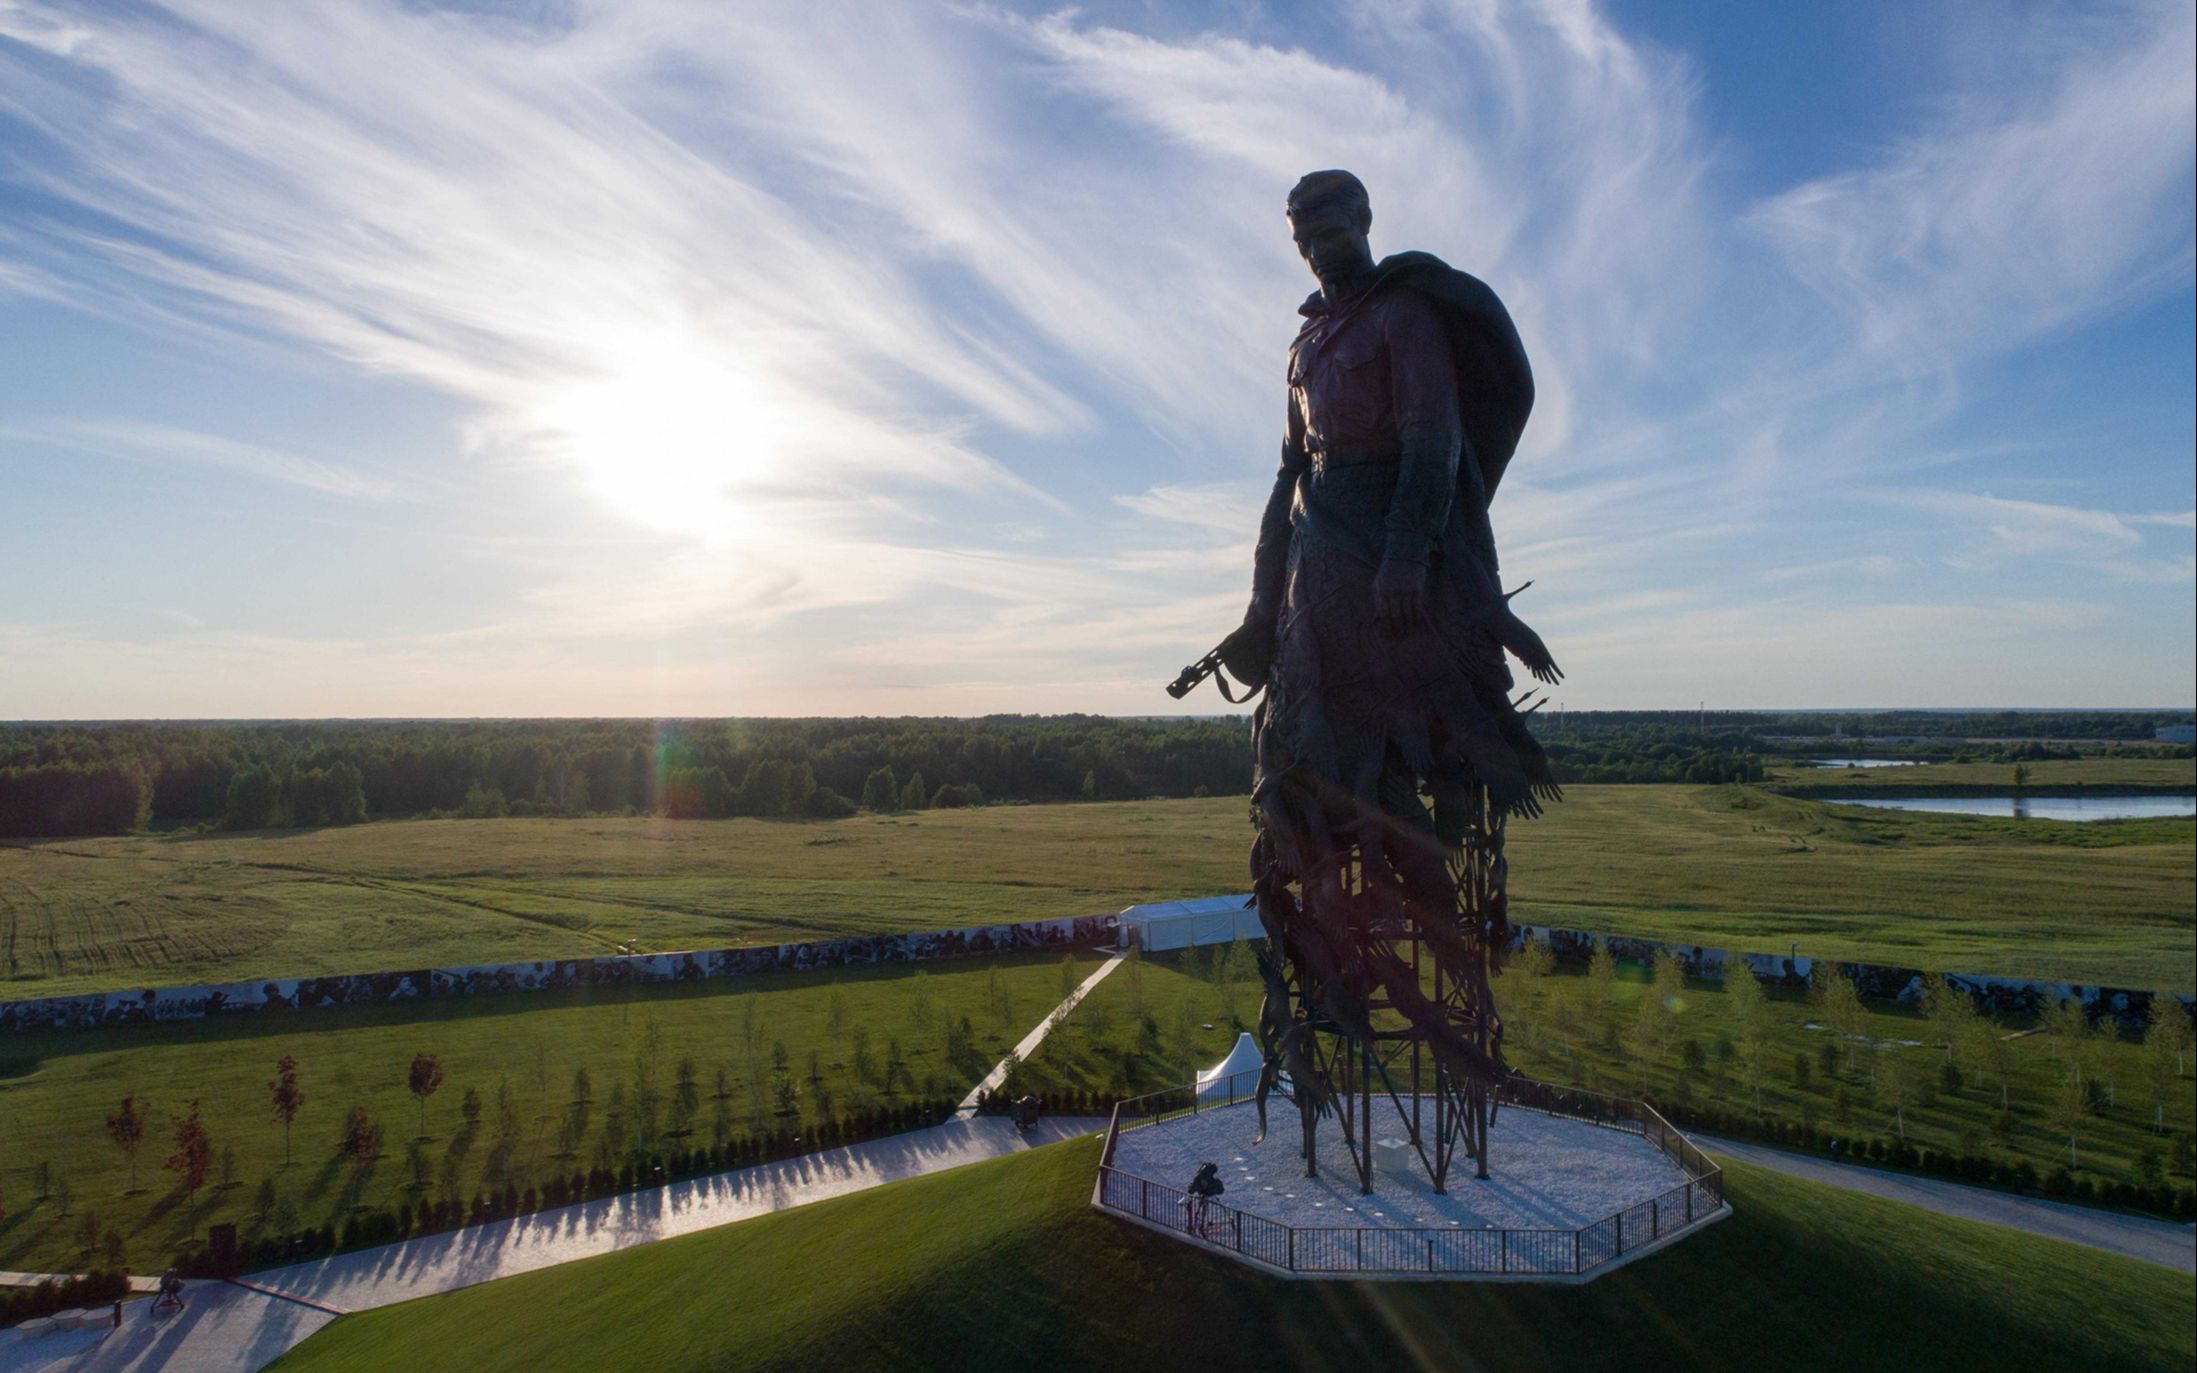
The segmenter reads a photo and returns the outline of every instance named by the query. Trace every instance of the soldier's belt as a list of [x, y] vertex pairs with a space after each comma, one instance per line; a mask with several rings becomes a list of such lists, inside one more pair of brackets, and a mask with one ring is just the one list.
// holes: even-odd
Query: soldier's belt
[[1321, 472], [1351, 467], [1398, 464], [1402, 455], [1400, 449], [1376, 450], [1343, 448], [1317, 451], [1310, 454], [1313, 470]]

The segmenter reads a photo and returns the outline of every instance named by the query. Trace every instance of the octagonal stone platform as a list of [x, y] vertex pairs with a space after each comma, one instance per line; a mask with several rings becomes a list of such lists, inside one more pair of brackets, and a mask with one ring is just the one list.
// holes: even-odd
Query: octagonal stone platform
[[[1728, 1215], [1715, 1167], [1644, 1107], [1644, 1119], [1610, 1123], [1511, 1105], [1499, 1109], [1489, 1131], [1490, 1178], [1475, 1179], [1470, 1159], [1454, 1160], [1446, 1193], [1435, 1193], [1395, 1102], [1379, 1101], [1373, 1119], [1377, 1158], [1373, 1193], [1363, 1195], [1336, 1118], [1320, 1122], [1318, 1178], [1305, 1177], [1296, 1110], [1277, 1098], [1269, 1107], [1271, 1129], [1262, 1142], [1255, 1108], [1244, 1102], [1137, 1123], [1130, 1114], [1114, 1133], [1093, 1202], [1102, 1210], [1285, 1276], [1583, 1281]], [[1211, 1208], [1203, 1232], [1194, 1234], [1181, 1189], [1208, 1160], [1216, 1164], [1227, 1190]], [[1431, 1132], [1432, 1102], [1423, 1101], [1422, 1118]]]

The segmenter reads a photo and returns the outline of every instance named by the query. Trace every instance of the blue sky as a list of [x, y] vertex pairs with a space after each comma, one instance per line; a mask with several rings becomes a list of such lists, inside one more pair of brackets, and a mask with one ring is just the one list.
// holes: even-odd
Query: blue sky
[[1566, 706], [2183, 705], [2194, 698], [2193, 26], [2191, 5], [1397, 3], [1339, 6], [537, 3], [0, 3], [0, 718], [1166, 712], [1159, 686], [1238, 619], [1283, 409], [1281, 358], [1310, 280], [1292, 254], [1280, 206], [1300, 172], [1346, 165], [1372, 189], [1375, 250], [1428, 249], [1490, 281], [1520, 320], [1542, 399], [1494, 511], [1507, 577], [1567, 670]]

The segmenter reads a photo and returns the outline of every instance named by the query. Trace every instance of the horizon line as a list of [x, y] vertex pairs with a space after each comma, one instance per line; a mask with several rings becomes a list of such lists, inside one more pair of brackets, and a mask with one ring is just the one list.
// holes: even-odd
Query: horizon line
[[[577, 721], [675, 723], [732, 721], [881, 720], [976, 720], [1000, 718], [1064, 718], [1074, 716], [1119, 720], [1184, 721], [1248, 718], [1249, 711], [1167, 714], [1081, 710], [993, 711], [965, 714], [917, 714], [913, 713], [660, 715], [570, 714], [526, 715], [507, 714], [431, 716], [423, 715], [34, 717], [0, 720], [0, 728], [67, 726], [156, 725], [549, 723]], [[2062, 705], [2048, 706], [1939, 706], [1723, 707], [1649, 706], [1585, 707], [1565, 711], [1559, 706], [1550, 708], [1572, 714], [1840, 715], [1940, 714], [1949, 715], [2104, 713], [2134, 715], [2197, 715], [2197, 704], [2179, 706]]]

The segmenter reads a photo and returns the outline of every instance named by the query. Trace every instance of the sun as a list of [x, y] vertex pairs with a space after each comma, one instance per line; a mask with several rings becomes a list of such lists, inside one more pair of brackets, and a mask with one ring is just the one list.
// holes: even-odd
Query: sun
[[564, 387], [535, 410], [536, 431], [542, 441], [577, 469], [590, 492], [623, 517], [658, 530], [715, 537], [733, 537], [747, 526], [739, 496], [742, 488], [769, 476], [779, 465], [789, 430], [782, 397], [748, 370], [721, 360], [691, 357], [667, 350], [637, 358], [610, 375]]

